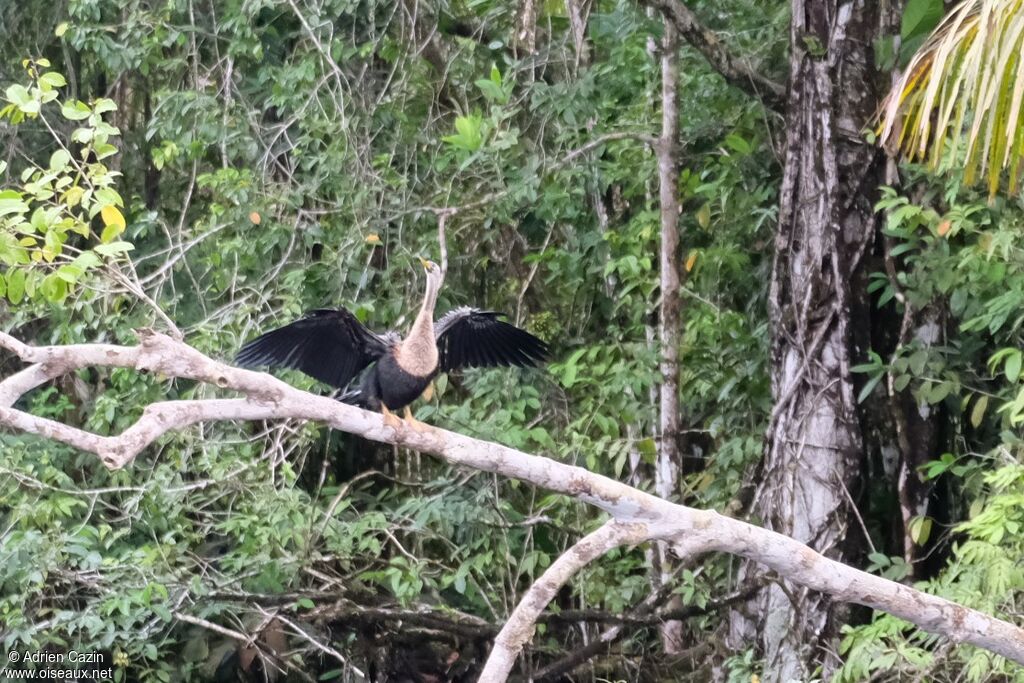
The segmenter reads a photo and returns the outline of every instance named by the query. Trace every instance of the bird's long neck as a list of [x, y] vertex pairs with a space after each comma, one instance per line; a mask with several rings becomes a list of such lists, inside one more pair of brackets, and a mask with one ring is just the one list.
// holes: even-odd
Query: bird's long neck
[[439, 282], [428, 277], [423, 303], [408, 335], [397, 350], [396, 356], [400, 367], [410, 373], [419, 376], [425, 376], [433, 373], [437, 366], [438, 356], [433, 323], [434, 311], [440, 286]]

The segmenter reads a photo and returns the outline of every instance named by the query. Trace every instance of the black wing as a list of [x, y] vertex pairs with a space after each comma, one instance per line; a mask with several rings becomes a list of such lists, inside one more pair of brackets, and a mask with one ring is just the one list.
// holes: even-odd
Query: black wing
[[389, 345], [389, 338], [370, 332], [348, 309], [315, 309], [299, 320], [266, 333], [244, 345], [236, 357], [235, 363], [242, 367], [276, 367], [297, 369], [322, 382], [340, 388], [347, 386], [356, 375], [385, 352]]
[[524, 330], [499, 319], [500, 313], [466, 307], [462, 307], [451, 311], [435, 323], [435, 333], [438, 347], [440, 367], [444, 372], [464, 367], [531, 366], [547, 358], [547, 344]]

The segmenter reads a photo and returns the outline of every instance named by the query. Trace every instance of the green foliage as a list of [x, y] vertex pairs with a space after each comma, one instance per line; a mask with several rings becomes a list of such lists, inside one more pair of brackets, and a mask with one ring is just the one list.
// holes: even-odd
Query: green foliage
[[[131, 243], [118, 239], [127, 227], [120, 209], [124, 203], [114, 184], [120, 174], [101, 162], [117, 153], [109, 138], [119, 135], [118, 129], [103, 120], [103, 115], [116, 109], [113, 101], [101, 98], [90, 104], [75, 100], [58, 101], [59, 89], [67, 84], [63, 76], [55, 71], [44, 71], [51, 63], [43, 58], [22, 62], [30, 81], [28, 87], [18, 84], [6, 88], [7, 105], [0, 109], [0, 120], [6, 119], [12, 124], [41, 123], [50, 136], [46, 146], [54, 149], [45, 165], [29, 163], [22, 167], [16, 184], [10, 171], [0, 190], [0, 264], [5, 265], [0, 275], [0, 295], [16, 306], [25, 298], [61, 304], [90, 272], [134, 248]], [[61, 125], [49, 121], [59, 104], [59, 118], [78, 125], [65, 137], [56, 131]]]
[[[915, 517], [908, 526], [913, 540], [922, 545], [937, 536], [940, 543], [949, 543], [951, 557], [936, 578], [918, 583], [921, 589], [1011, 620], [1024, 602], [1024, 576], [1018, 560], [1024, 551], [1022, 458], [1020, 388], [1024, 342], [1020, 304], [1024, 299], [1024, 272], [1020, 256], [1024, 211], [1019, 203], [1002, 200], [989, 204], [984, 196], [963, 188], [959, 176], [943, 180], [928, 177], [920, 168], [909, 167], [909, 182], [917, 187], [914, 200], [888, 188], [878, 206], [887, 213], [885, 233], [891, 240], [888, 255], [902, 265], [893, 278], [883, 271], [872, 275], [876, 306], [901, 310], [938, 306], [952, 318], [931, 343], [913, 339], [888, 358], [876, 354], [856, 369], [868, 377], [861, 399], [909, 390], [918, 405], [948, 411], [953, 451], [940, 454], [919, 469], [921, 476], [950, 490], [947, 512], [954, 520], [946, 529], [929, 516]], [[877, 613], [870, 624], [846, 628], [841, 651], [845, 662], [837, 681], [894, 680], [925, 671], [931, 680], [1021, 680], [1020, 670], [1002, 659], [971, 648], [956, 647], [892, 617]], [[870, 570], [900, 581], [909, 575], [909, 568], [902, 559], [872, 554]]]
[[[134, 328], [174, 324], [200, 349], [224, 360], [256, 333], [323, 305], [348, 305], [372, 328], [407, 327], [421, 288], [415, 256], [439, 256], [434, 207], [471, 205], [448, 222], [449, 270], [439, 309], [470, 303], [500, 310], [552, 343], [555, 360], [536, 372], [470, 371], [439, 381], [436, 400], [418, 404], [418, 418], [650, 487], [655, 433], [657, 255], [659, 236], [654, 155], [635, 139], [612, 140], [563, 164], [567, 156], [606, 132], [656, 133], [659, 68], [646, 43], [657, 23], [628, 2], [594, 7], [588, 34], [591, 62], [576, 61], [565, 17], [553, 17], [545, 68], [511, 50], [514, 16], [499, 2], [422, 6], [443, 55], [443, 74], [410, 19], [387, 4], [327, 2], [319, 12], [287, 2], [163, 3], [74, 0], [57, 11], [32, 1], [7, 24], [19, 27], [1, 47], [4, 104], [0, 134], [9, 153], [0, 167], [0, 327], [34, 343], [98, 341], [134, 343]], [[0, 561], [0, 617], [5, 647], [103, 649], [119, 655], [118, 680], [209, 680], [236, 643], [195, 620], [253, 635], [274, 611], [362, 666], [383, 657], [365, 634], [388, 647], [402, 643], [404, 623], [361, 624], [323, 615], [326, 608], [377, 605], [387, 609], [433, 610], [500, 623], [527, 586], [602, 516], [573, 501], [304, 426], [210, 424], [165, 437], [125, 471], [107, 472], [94, 458], [36, 439], [0, 436], [0, 521], [6, 530]], [[687, 502], [721, 507], [736, 494], [746, 466], [757, 458], [769, 405], [764, 300], [778, 173], [762, 111], [687, 51], [679, 84], [688, 94], [681, 187], [686, 332], [681, 343]], [[213, 397], [213, 388], [122, 370], [84, 370], [30, 393], [19, 407], [103, 434], [119, 434], [153, 401]], [[553, 609], [628, 610], [650, 591], [650, 566], [642, 547], [618, 550], [576, 579]], [[715, 6], [738, 18], [725, 40], [751, 58], [777, 64], [785, 41], [785, 10], [749, 16], [740, 0]], [[733, 568], [717, 557], [675, 579], [671, 588], [685, 605], [704, 605], [728, 586]], [[283, 665], [326, 680], [351, 675], [289, 630], [290, 658]], [[577, 624], [545, 623], [528, 655], [540, 664], [579, 644]], [[642, 628], [627, 644], [639, 659], [659, 650], [656, 630]], [[721, 614], [713, 612], [688, 622], [703, 637], [721, 627]], [[295, 385], [323, 391], [307, 377], [287, 373]], [[3, 356], [0, 376], [17, 367]], [[45, 55], [18, 67], [25, 53]]]

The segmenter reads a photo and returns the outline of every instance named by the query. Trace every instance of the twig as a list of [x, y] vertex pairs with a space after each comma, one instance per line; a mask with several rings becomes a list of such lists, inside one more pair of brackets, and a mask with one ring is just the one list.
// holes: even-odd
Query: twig
[[254, 642], [252, 638], [238, 631], [226, 628], [204, 619], [199, 618], [180, 612], [176, 611], [172, 614], [177, 620], [198, 626], [225, 636], [246, 644], [251, 644]]

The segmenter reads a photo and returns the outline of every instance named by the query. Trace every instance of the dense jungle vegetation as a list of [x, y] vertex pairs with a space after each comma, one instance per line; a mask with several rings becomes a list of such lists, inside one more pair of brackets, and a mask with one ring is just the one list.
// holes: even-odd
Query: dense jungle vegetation
[[[697, 508], [715, 509], [787, 533], [842, 561], [1018, 623], [1024, 610], [1024, 207], [1010, 185], [978, 186], [963, 176], [971, 154], [952, 131], [936, 165], [893, 161], [875, 141], [883, 95], [944, 14], [943, 2], [842, 3], [771, 0], [519, 0], [26, 0], [0, 7], [0, 330], [31, 344], [135, 343], [137, 328], [175, 331], [212, 358], [230, 361], [242, 343], [315, 307], [346, 306], [372, 329], [408, 328], [424, 286], [418, 257], [441, 259], [437, 220], [445, 216], [448, 271], [438, 310], [471, 304], [498, 311], [550, 344], [552, 361], [536, 370], [467, 370], [439, 379], [434, 396], [413, 406], [419, 420], [598, 472]], [[578, 500], [305, 422], [207, 423], [165, 436], [124, 469], [110, 472], [94, 455], [11, 429], [0, 432], [0, 641], [6, 651], [96, 651], [113, 663], [115, 681], [476, 681], [495, 635], [526, 589], [569, 547], [606, 517]], [[613, 551], [578, 574], [548, 608], [515, 673], [524, 680], [773, 682], [797, 665], [804, 681], [1024, 681], [1023, 670], [999, 656], [931, 634], [877, 611], [824, 603], [728, 554], [674, 559], [647, 544]], [[219, 396], [207, 385], [122, 369], [94, 368], [54, 380], [21, 398], [16, 407], [106, 436], [124, 431], [153, 401]], [[673, 55], [678, 101], [674, 181], [680, 247], [667, 256], [681, 279], [679, 326], [661, 331], [663, 224], [658, 145], [663, 130], [666, 29], [674, 17], [683, 37]], [[678, 352], [676, 425], [667, 433], [660, 413], [665, 343]], [[836, 474], [817, 522], [791, 482], [819, 478], [815, 463]], [[846, 438], [838, 465], [824, 459], [804, 431], [809, 424]], [[807, 269], [794, 255], [824, 235], [812, 261], [826, 274], [805, 289], [784, 275]], [[779, 595], [799, 614], [787, 630], [810, 650], [771, 635]], [[840, 427], [823, 427], [818, 407], [841, 404]], [[327, 388], [297, 372], [284, 372], [287, 382], [322, 394]], [[821, 36], [852, 13], [848, 35], [831, 43]], [[0, 348], [0, 380], [24, 366]], [[811, 187], [830, 162], [838, 164], [833, 185]], [[824, 205], [827, 230], [801, 232]], [[703, 25], [693, 34], [680, 28], [690, 11]], [[666, 451], [674, 458], [667, 488], [660, 470]]]

